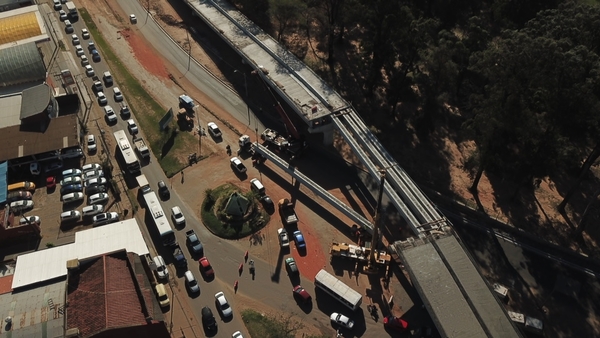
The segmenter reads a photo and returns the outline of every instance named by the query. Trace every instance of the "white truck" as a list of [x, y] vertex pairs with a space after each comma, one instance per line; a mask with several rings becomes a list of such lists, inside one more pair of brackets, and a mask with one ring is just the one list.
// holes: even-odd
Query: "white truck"
[[77, 9], [75, 5], [72, 1], [68, 1], [65, 5], [67, 9], [67, 11], [66, 11], [70, 21], [73, 22], [75, 22], [79, 20]]
[[150, 151], [142, 137], [138, 137], [133, 140], [136, 149], [139, 154], [142, 158], [149, 158], [150, 156]]

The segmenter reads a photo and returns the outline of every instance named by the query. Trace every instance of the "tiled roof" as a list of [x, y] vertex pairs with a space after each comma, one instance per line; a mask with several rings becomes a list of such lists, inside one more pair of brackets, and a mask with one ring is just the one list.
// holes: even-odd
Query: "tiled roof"
[[[78, 328], [81, 337], [89, 337], [103, 330], [112, 328], [145, 325], [147, 315], [146, 306], [152, 307], [152, 292], [137, 279], [144, 276], [134, 276], [130, 261], [126, 253], [124, 251], [102, 256], [82, 266], [79, 271], [69, 273], [68, 286], [67, 329]], [[141, 291], [142, 297], [138, 292], [138, 287]]]

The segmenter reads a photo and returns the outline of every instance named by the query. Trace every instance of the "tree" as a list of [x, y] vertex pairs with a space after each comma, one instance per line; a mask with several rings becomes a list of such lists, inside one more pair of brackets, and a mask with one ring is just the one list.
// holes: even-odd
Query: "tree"
[[270, 13], [277, 23], [277, 40], [280, 41], [283, 34], [286, 29], [290, 24], [294, 22], [300, 17], [300, 13], [304, 12], [306, 9], [306, 4], [299, 0], [270, 0]]

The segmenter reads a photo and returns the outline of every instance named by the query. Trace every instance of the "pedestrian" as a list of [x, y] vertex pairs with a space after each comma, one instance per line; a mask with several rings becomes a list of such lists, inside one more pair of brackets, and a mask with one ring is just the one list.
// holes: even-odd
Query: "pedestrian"
[[183, 185], [184, 181], [184, 171], [181, 171], [181, 182]]

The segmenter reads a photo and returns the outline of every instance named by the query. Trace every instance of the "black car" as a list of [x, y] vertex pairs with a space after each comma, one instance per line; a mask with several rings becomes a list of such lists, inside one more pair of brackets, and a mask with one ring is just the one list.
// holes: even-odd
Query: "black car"
[[202, 317], [202, 321], [205, 326], [208, 330], [216, 330], [217, 326], [217, 324], [215, 318], [212, 313], [212, 312], [209, 307], [203, 307], [201, 311]]
[[93, 186], [88, 186], [86, 189], [86, 194], [89, 195], [106, 192], [106, 187], [102, 185], [91, 185]]
[[260, 200], [264, 208], [269, 211], [273, 211], [274, 209], [274, 204], [272, 200], [268, 195], [265, 195], [261, 197]]
[[158, 182], [158, 189], [160, 197], [164, 200], [168, 200], [170, 197], [170, 192], [167, 186], [164, 181], [162, 181], [162, 180]]
[[62, 187], [60, 191], [61, 195], [63, 195], [74, 192], [80, 192], [84, 189], [83, 188], [81, 184], [71, 184], [73, 185], [69, 185]]

